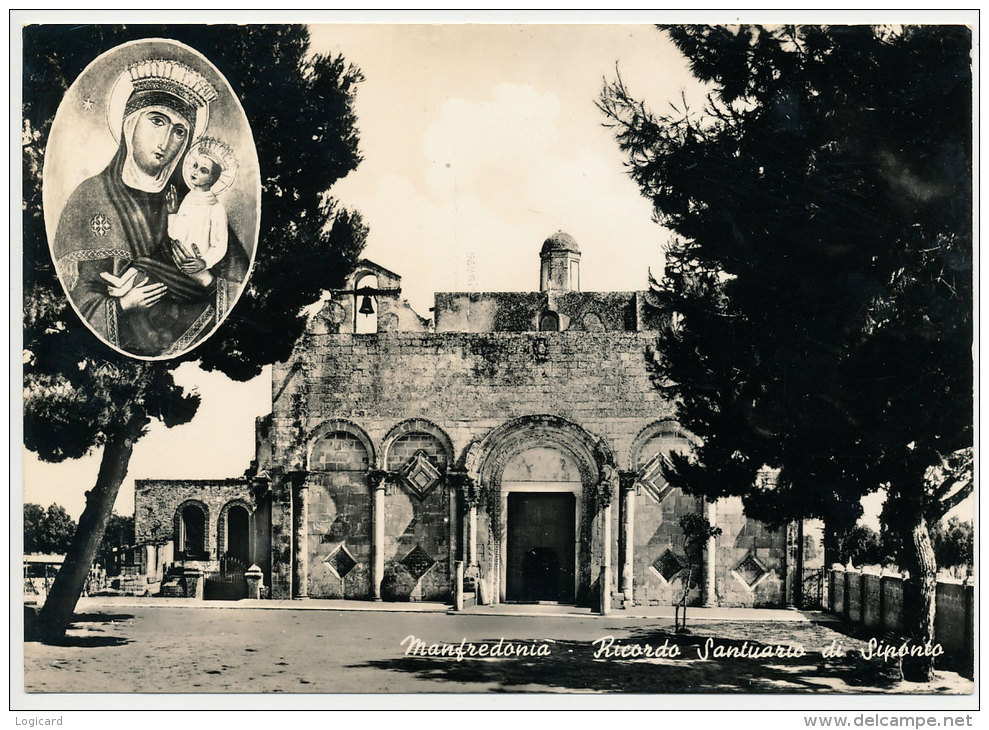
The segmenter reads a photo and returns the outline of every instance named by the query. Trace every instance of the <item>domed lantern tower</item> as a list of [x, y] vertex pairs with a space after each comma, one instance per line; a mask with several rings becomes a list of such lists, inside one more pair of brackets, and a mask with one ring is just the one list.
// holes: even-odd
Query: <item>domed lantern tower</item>
[[540, 291], [580, 291], [580, 283], [579, 268], [581, 255], [577, 243], [573, 237], [560, 230], [545, 240], [540, 252], [541, 264]]

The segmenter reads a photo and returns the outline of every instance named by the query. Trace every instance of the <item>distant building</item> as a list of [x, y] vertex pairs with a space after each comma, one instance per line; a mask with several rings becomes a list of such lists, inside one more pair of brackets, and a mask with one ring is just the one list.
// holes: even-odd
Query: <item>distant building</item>
[[673, 421], [673, 408], [651, 384], [647, 363], [662, 319], [646, 292], [580, 292], [581, 253], [573, 237], [558, 231], [541, 246], [539, 292], [437, 293], [432, 321], [420, 317], [401, 298], [400, 276], [365, 260], [313, 318], [289, 361], [272, 368], [272, 414], [258, 424], [258, 459], [250, 477], [235, 483], [138, 482], [136, 526], [154, 521], [190, 561], [188, 509], [197, 500], [206, 506], [201, 547], [214, 568], [231, 543], [223, 505], [243, 505], [253, 537], [250, 558], [263, 568], [272, 596], [401, 600], [450, 600], [457, 560], [490, 601], [553, 601], [598, 605], [603, 580], [612, 605], [670, 603], [682, 589], [688, 561], [677, 519], [688, 512], [703, 513], [724, 532], [693, 557], [693, 602], [737, 606], [780, 605], [794, 600], [807, 576], [818, 582], [822, 565], [819, 530], [794, 526], [776, 532], [745, 516], [737, 498], [708, 503], [671, 488], [662, 477], [662, 463], [672, 451], [689, 451], [693, 438]]

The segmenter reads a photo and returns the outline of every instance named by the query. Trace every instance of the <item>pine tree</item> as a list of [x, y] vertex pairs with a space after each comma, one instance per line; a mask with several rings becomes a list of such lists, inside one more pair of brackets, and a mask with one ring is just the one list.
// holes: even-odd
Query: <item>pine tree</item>
[[[675, 234], [657, 294], [671, 319], [657, 346], [656, 384], [678, 403], [679, 421], [704, 441], [693, 457], [675, 457], [670, 482], [708, 498], [742, 494], [748, 514], [776, 525], [795, 518], [822, 517], [836, 533], [855, 523], [862, 495], [884, 487], [888, 494], [884, 520], [907, 544], [909, 635], [918, 643], [932, 642], [936, 567], [928, 526], [971, 492], [971, 448], [973, 444], [971, 34], [965, 27], [678, 26], [665, 29], [699, 80], [713, 85], [707, 108], [655, 115], [618, 80], [606, 85], [600, 104], [629, 160], [630, 174], [653, 204], [657, 219]], [[909, 679], [926, 680], [933, 676], [929, 658], [904, 667]], [[779, 469], [778, 479], [759, 478], [763, 466]]]

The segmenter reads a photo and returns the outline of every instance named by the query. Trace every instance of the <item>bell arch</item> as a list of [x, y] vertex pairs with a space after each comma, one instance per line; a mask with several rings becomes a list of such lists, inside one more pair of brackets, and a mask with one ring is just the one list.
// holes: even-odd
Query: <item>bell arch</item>
[[355, 276], [353, 320], [355, 334], [372, 334], [378, 332], [379, 303], [376, 295], [378, 290], [378, 280], [376, 274], [367, 272]]

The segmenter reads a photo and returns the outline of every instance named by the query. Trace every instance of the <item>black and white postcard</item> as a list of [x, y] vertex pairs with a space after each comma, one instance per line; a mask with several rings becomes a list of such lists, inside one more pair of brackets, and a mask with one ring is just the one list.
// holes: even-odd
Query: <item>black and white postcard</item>
[[63, 711], [98, 709], [559, 708], [795, 711], [788, 723], [969, 727], [977, 704], [975, 336], [974, 85], [978, 46], [977, 14], [701, 14], [348, 14], [12, 13], [13, 100], [12, 223], [13, 452], [23, 465], [11, 486], [12, 705], [19, 725], [61, 724]]

